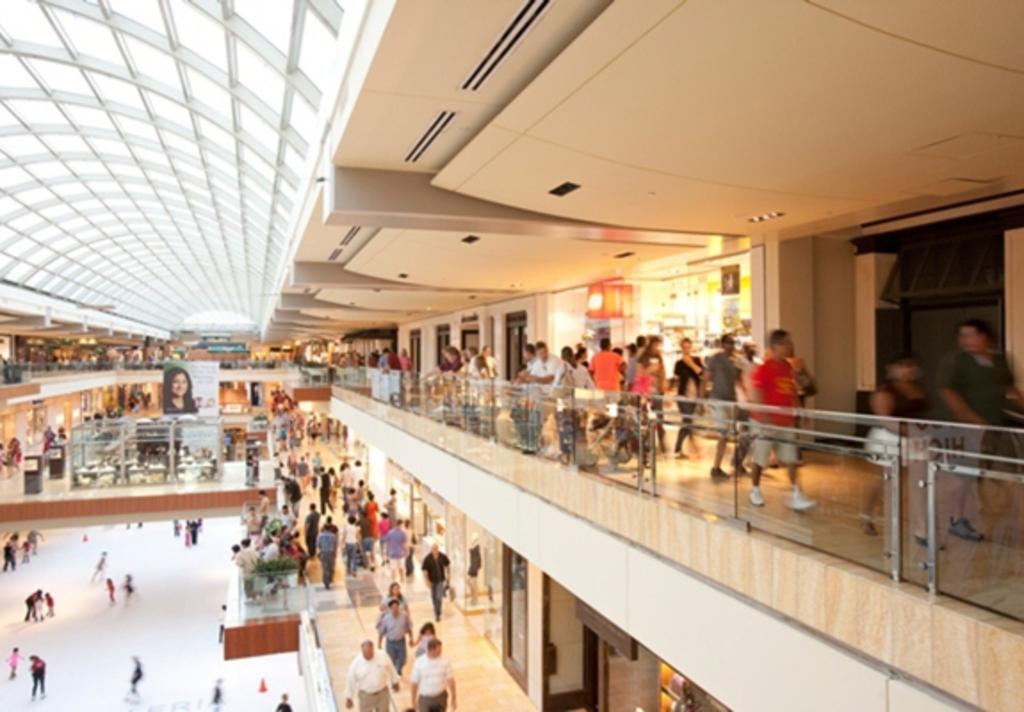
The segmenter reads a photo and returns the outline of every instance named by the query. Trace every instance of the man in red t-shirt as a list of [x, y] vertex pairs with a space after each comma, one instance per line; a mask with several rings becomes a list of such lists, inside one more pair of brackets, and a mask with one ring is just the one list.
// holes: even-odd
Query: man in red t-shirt
[[611, 350], [611, 342], [609, 338], [601, 338], [600, 343], [601, 350], [590, 360], [590, 370], [597, 388], [601, 390], [619, 392], [621, 379], [625, 369], [625, 362], [620, 355]]
[[[771, 410], [759, 411], [755, 409], [752, 414], [755, 424], [752, 429], [757, 437], [753, 446], [752, 488], [749, 501], [756, 507], [764, 506], [764, 498], [760, 488], [762, 470], [769, 465], [770, 455], [773, 450], [779, 462], [786, 467], [793, 490], [786, 505], [797, 511], [803, 511], [814, 507], [816, 503], [801, 492], [797, 482], [797, 469], [798, 455], [794, 432], [783, 430], [793, 428], [796, 422], [795, 414], [789, 410], [781, 412]], [[798, 405], [798, 391], [792, 367], [788, 360], [794, 353], [793, 344], [789, 333], [780, 329], [772, 332], [769, 337], [769, 358], [754, 370], [751, 379], [753, 401], [778, 409], [792, 409]]]

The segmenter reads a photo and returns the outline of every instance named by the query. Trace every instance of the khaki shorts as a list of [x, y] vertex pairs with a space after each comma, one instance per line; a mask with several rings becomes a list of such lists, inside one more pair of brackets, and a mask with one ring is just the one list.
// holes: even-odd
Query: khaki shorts
[[736, 409], [732, 403], [718, 402], [714, 402], [706, 404], [706, 415], [712, 420], [709, 424], [717, 434], [727, 433], [732, 430], [736, 413]]
[[796, 465], [799, 459], [798, 450], [795, 442], [782, 440], [786, 435], [777, 429], [769, 429], [759, 424], [752, 424], [751, 431], [755, 439], [752, 446], [752, 458], [755, 464], [763, 468], [770, 467], [770, 456], [773, 450], [780, 465]]

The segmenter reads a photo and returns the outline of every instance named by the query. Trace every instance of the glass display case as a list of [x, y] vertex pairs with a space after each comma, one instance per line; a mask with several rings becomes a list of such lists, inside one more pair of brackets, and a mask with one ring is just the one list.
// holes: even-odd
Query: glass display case
[[72, 428], [69, 448], [72, 487], [88, 488], [185, 482], [215, 481], [220, 479], [219, 446], [223, 427], [219, 418], [145, 419], [122, 418], [114, 420], [93, 420]]

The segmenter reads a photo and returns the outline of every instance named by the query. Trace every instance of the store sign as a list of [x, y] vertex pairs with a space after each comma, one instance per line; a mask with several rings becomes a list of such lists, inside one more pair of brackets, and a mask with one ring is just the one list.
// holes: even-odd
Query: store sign
[[191, 414], [214, 417], [219, 416], [219, 361], [189, 361], [187, 362], [169, 362], [164, 365], [163, 396], [164, 413], [175, 415]]
[[601, 282], [589, 286], [587, 300], [587, 319], [596, 319], [628, 318], [632, 316], [633, 308], [633, 286], [619, 282]]
[[739, 295], [741, 286], [741, 274], [739, 265], [726, 265], [721, 267], [720, 293], [723, 295]]

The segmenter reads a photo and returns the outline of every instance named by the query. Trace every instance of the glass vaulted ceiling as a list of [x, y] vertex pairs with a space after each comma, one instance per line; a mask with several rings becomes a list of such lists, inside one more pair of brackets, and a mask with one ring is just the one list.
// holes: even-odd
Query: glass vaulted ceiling
[[231, 311], [259, 321], [258, 311], [286, 254], [289, 227], [308, 176], [302, 175], [307, 153], [314, 150], [317, 114], [336, 62], [342, 10], [335, 0], [0, 0], [0, 280], [91, 306], [113, 307], [115, 314], [171, 329], [193, 313]]

